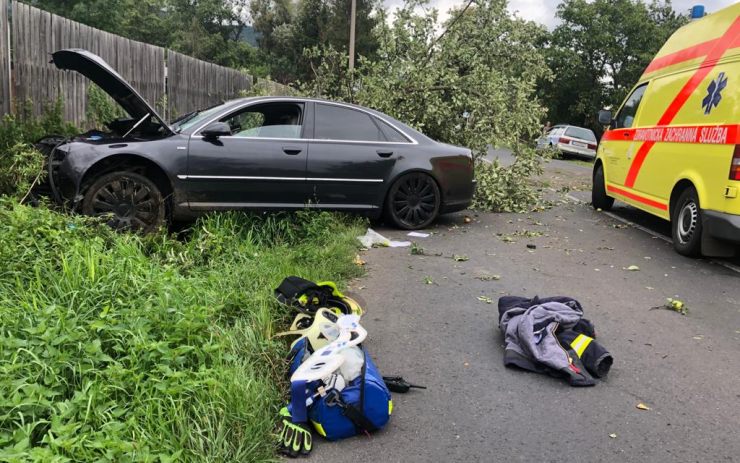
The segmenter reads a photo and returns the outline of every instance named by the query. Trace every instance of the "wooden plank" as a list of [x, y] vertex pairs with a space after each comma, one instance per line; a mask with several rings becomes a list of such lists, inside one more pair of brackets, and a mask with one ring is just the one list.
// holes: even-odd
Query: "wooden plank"
[[8, 28], [8, 9], [9, 7], [8, 0], [0, 0], [0, 116], [9, 113], [11, 109], [10, 92], [10, 44], [8, 38], [9, 29]]

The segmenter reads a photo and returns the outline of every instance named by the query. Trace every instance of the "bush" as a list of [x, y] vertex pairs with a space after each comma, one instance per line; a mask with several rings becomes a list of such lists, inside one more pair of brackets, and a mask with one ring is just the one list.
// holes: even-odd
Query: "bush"
[[33, 183], [43, 179], [44, 171], [44, 160], [41, 154], [35, 150], [33, 144], [44, 136], [49, 134], [70, 135], [78, 131], [75, 126], [64, 121], [61, 100], [49, 106], [41, 117], [34, 117], [29, 104], [22, 106], [18, 116], [4, 115], [0, 121], [0, 196], [5, 195], [20, 198], [25, 196]]
[[32, 208], [0, 199], [0, 327], [0, 461], [19, 461], [253, 461], [273, 458], [274, 418], [283, 396], [280, 384], [285, 346], [270, 338], [286, 314], [273, 302], [272, 291], [284, 276], [295, 274], [308, 278], [341, 280], [359, 273], [353, 259], [361, 221], [327, 213], [308, 213], [270, 215], [214, 214], [197, 221], [185, 242], [160, 234], [142, 237], [114, 232], [83, 217], [70, 217], [41, 208]]
[[126, 114], [120, 105], [113, 100], [110, 96], [96, 85], [91, 83], [88, 89], [87, 97], [86, 116], [88, 126], [96, 127], [102, 129], [106, 123], [122, 117]]
[[520, 145], [516, 145], [513, 151], [516, 158], [514, 163], [508, 167], [502, 167], [496, 159], [493, 163], [480, 159], [476, 163], [476, 178], [478, 182], [472, 206], [476, 209], [500, 212], [529, 212], [540, 203], [540, 194], [530, 182], [531, 177], [543, 174], [542, 162], [543, 157], [530, 148]]
[[24, 143], [17, 143], [6, 148], [0, 152], [0, 195], [11, 196], [20, 199], [24, 197], [30, 189], [33, 183], [43, 180], [44, 174], [44, 162], [42, 156], [32, 145]]

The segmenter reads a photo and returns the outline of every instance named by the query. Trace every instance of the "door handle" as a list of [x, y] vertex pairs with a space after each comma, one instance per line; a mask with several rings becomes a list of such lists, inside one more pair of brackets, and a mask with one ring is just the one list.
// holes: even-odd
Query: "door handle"
[[388, 150], [384, 150], [380, 149], [381, 150], [377, 150], [376, 152], [379, 156], [383, 158], [387, 158], [393, 155], [393, 151]]
[[287, 145], [288, 146], [283, 146], [282, 148], [285, 154], [292, 155], [296, 155], [302, 152], [302, 149], [299, 147]]
[[623, 137], [628, 138], [629, 138], [630, 134], [628, 131], [625, 131], [621, 134], [623, 134]]

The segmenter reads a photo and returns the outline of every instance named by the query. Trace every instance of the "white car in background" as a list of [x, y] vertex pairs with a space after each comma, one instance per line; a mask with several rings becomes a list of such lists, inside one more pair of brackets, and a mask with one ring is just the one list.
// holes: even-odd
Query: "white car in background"
[[537, 149], [544, 149], [550, 147], [556, 149], [566, 155], [571, 155], [585, 157], [593, 160], [596, 156], [596, 151], [598, 143], [594, 134], [590, 129], [568, 125], [556, 125], [546, 134], [541, 137], [537, 140]]

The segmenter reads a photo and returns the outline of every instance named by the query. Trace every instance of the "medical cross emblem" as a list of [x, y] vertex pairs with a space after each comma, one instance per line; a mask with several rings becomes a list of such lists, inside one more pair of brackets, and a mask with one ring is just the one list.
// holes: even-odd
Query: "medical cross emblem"
[[711, 113], [712, 109], [718, 106], [721, 100], [721, 92], [726, 87], [728, 79], [725, 75], [725, 72], [721, 72], [716, 79], [711, 82], [707, 90], [709, 92], [702, 102], [702, 107], [705, 109], [704, 114], [707, 115]]

